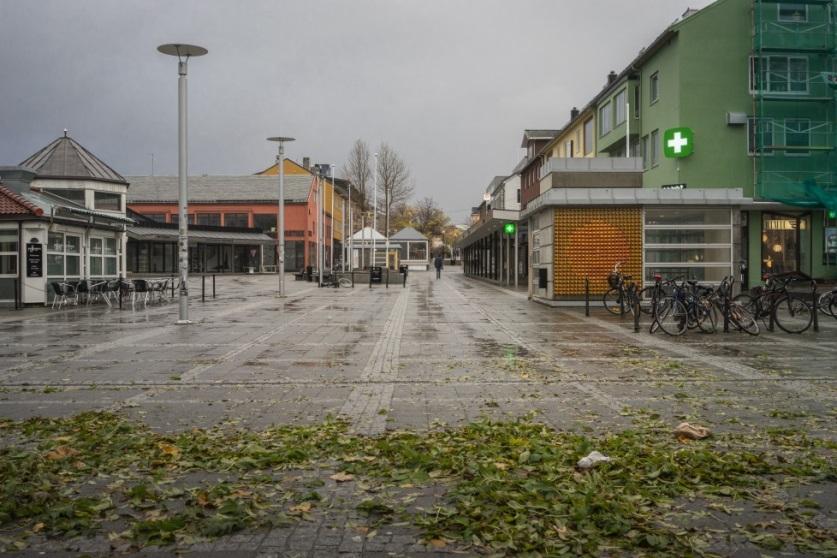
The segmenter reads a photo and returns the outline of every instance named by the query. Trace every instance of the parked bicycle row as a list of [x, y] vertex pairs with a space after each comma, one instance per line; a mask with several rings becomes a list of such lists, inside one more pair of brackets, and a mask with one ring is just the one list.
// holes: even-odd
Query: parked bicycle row
[[118, 305], [121, 300], [129, 299], [133, 309], [138, 303], [143, 305], [167, 303], [170, 299], [170, 291], [176, 280], [169, 278], [161, 279], [136, 279], [132, 280], [122, 279], [95, 281], [82, 280], [77, 282], [51, 282], [50, 286], [53, 292], [52, 308], [60, 308], [66, 305], [87, 305], [103, 303], [109, 306]]
[[818, 330], [818, 313], [837, 318], [837, 288], [819, 294], [814, 280], [800, 273], [785, 273], [765, 276], [765, 284], [734, 296], [734, 276], [725, 277], [718, 285], [703, 285], [696, 281], [679, 278], [665, 280], [659, 275], [655, 276], [654, 284], [640, 289], [632, 277], [622, 274], [618, 263], [608, 277], [609, 289], [603, 297], [604, 307], [611, 313], [619, 315], [639, 313], [649, 315], [652, 320], [650, 330], [654, 334], [658, 329], [670, 335], [683, 335], [689, 328], [712, 334], [720, 328], [727, 332], [731, 327], [755, 336], [763, 329], [773, 331], [775, 327], [789, 333], [802, 333], [813, 327]]

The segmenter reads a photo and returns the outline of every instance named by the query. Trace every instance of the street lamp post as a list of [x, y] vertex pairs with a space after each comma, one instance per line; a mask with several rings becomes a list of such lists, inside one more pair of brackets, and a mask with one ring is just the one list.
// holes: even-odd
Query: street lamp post
[[178, 163], [179, 185], [179, 246], [178, 250], [180, 283], [179, 296], [179, 317], [176, 323], [180, 325], [185, 325], [191, 323], [189, 319], [188, 296], [188, 220], [187, 216], [188, 200], [188, 164], [187, 131], [187, 68], [189, 58], [207, 55], [207, 49], [199, 46], [183, 44], [165, 44], [157, 47], [158, 52], [168, 55], [178, 57]]
[[277, 244], [276, 257], [278, 258], [277, 267], [279, 278], [279, 297], [285, 297], [285, 238], [284, 215], [284, 143], [295, 141], [295, 138], [278, 136], [267, 138], [267, 141], [278, 142], [278, 149], [277, 162], [279, 178], [278, 208], [277, 221]]
[[334, 271], [334, 237], [335, 231], [334, 227], [335, 225], [334, 202], [336, 189], [335, 188], [335, 165], [330, 163], [331, 177], [331, 228], [329, 237], [330, 249], [330, 270], [333, 275]]
[[374, 153], [375, 168], [373, 178], [373, 215], [372, 238], [372, 251], [371, 260], [372, 262], [370, 267], [374, 267], [377, 263], [376, 252], [376, 239], [374, 235], [377, 230], [377, 194], [378, 188], [377, 184], [378, 178], [378, 153]]

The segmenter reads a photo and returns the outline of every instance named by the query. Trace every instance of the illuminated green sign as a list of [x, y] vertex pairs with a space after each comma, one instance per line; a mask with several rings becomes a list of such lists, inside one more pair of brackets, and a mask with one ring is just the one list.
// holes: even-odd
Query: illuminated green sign
[[663, 140], [664, 154], [666, 158], [684, 158], [689, 156], [693, 153], [694, 147], [694, 132], [689, 128], [682, 127], [678, 128], [673, 128], [665, 131]]
[[831, 219], [837, 219], [837, 210], [829, 210], [828, 213], [828, 218]]
[[504, 226], [504, 233], [508, 235], [512, 235], [515, 234], [516, 230], [516, 225], [513, 223], [506, 223]]

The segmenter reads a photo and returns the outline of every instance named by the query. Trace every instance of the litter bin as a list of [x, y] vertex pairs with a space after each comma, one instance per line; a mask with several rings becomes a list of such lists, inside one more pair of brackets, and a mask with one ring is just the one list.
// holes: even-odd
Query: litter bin
[[399, 273], [404, 274], [406, 274], [408, 270], [408, 266], [403, 264], [399, 265]]
[[374, 266], [370, 268], [370, 283], [382, 283], [383, 277], [383, 268], [380, 266]]

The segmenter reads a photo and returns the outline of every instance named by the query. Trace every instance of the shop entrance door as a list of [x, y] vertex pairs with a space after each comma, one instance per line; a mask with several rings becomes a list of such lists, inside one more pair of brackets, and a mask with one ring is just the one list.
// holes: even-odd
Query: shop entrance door
[[786, 273], [795, 271], [810, 274], [810, 219], [808, 215], [796, 215], [764, 213], [762, 223], [762, 274]]

